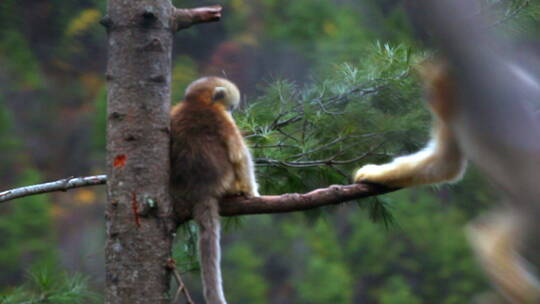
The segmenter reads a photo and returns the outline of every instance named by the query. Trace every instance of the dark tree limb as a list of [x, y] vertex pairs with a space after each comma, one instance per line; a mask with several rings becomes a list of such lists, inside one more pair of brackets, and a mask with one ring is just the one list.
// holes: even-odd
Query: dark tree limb
[[182, 9], [174, 8], [173, 19], [173, 29], [176, 31], [187, 28], [195, 24], [202, 23], [220, 21], [222, 8], [220, 5], [213, 5], [215, 6], [202, 7], [186, 9]]
[[222, 200], [220, 204], [220, 214], [223, 216], [231, 216], [255, 214], [283, 213], [308, 210], [329, 205], [334, 205], [357, 199], [378, 195], [398, 190], [397, 188], [390, 188], [375, 184], [359, 183], [360, 184], [342, 185], [333, 185], [329, 187], [317, 189], [304, 194], [292, 193], [248, 198], [242, 197], [229, 197]]
[[[375, 196], [399, 190], [398, 188], [390, 188], [375, 184], [359, 183], [360, 184], [342, 185], [333, 185], [329, 187], [317, 189], [304, 194], [294, 193], [290, 193], [279, 195], [268, 195], [257, 197], [245, 197], [237, 196], [224, 198], [220, 203], [220, 214], [223, 216], [232, 216], [262, 214], [284, 213], [309, 210], [325, 206], [341, 204], [352, 200]], [[188, 221], [193, 217], [188, 209], [180, 212], [178, 220], [182, 223]]]

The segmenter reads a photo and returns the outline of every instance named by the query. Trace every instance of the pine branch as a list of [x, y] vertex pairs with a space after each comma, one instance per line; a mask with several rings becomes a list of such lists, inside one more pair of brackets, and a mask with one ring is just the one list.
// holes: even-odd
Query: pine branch
[[[338, 115], [342, 113], [334, 113], [328, 110], [328, 107], [342, 106], [348, 102], [352, 96], [363, 97], [369, 95], [378, 93], [387, 84], [383, 84], [372, 87], [359, 86], [351, 89], [346, 92], [336, 95], [324, 98], [320, 97], [309, 101], [309, 102], [318, 104], [326, 114], [334, 115]], [[293, 110], [285, 112], [279, 113], [275, 120], [270, 125], [259, 127], [251, 131], [243, 132], [242, 135], [247, 138], [258, 136], [265, 132], [274, 131], [283, 132], [283, 128], [290, 125], [303, 120], [305, 113], [300, 102]], [[295, 112], [296, 115], [284, 120], [281, 120], [282, 116]], [[395, 79], [399, 79], [407, 75], [407, 70], [396, 77]]]

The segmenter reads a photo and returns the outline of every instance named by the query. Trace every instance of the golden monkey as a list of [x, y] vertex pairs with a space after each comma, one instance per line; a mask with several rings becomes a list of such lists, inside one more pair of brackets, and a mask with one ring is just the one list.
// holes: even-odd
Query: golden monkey
[[[433, 116], [432, 138], [427, 146], [419, 152], [409, 155], [396, 158], [387, 164], [377, 165], [366, 165], [356, 171], [354, 175], [355, 182], [372, 182], [396, 188], [455, 181], [460, 180], [466, 168], [467, 159], [452, 130], [456, 123], [456, 117], [458, 110], [454, 102], [456, 91], [447, 66], [440, 62], [426, 62], [419, 69], [419, 74], [423, 78], [427, 93], [428, 104]], [[524, 219], [522, 215], [511, 208], [503, 209], [499, 208], [468, 225], [466, 230], [468, 238], [481, 264], [491, 280], [504, 299], [510, 303], [521, 304], [540, 303], [540, 283], [518, 252], [522, 238], [525, 232], [522, 223]]]
[[226, 195], [241, 194], [248, 196], [259, 196], [252, 157], [229, 111], [237, 107], [240, 101], [240, 92], [234, 84], [226, 79], [215, 77], [206, 77], [195, 81], [187, 87], [184, 100], [171, 110], [171, 188], [175, 208], [192, 208], [193, 216], [200, 228], [199, 246], [201, 269], [205, 301], [209, 304], [222, 304], [226, 303], [223, 291], [220, 264], [220, 243], [219, 200]]

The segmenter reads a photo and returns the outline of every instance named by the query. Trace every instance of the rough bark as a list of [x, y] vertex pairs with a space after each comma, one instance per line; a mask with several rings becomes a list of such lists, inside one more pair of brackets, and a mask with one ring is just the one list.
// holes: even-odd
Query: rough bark
[[[170, 26], [173, 9], [169, 0], [142, 0], [136, 1], [108, 0], [108, 16], [101, 21], [108, 29], [108, 63], [106, 77], [108, 82], [107, 151], [108, 181], [107, 185], [108, 203], [106, 209], [107, 240], [105, 249], [106, 273], [105, 303], [130, 303], [169, 303], [169, 291], [170, 271], [165, 267], [171, 253], [173, 225], [170, 218], [172, 208], [168, 190], [169, 176], [169, 120], [171, 55], [173, 36]], [[141, 214], [142, 209], [152, 209], [145, 216]]]

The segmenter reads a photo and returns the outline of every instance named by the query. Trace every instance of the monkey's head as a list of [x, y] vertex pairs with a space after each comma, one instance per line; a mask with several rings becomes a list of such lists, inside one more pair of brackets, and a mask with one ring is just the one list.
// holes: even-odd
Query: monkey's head
[[185, 101], [193, 100], [213, 104], [222, 105], [227, 110], [233, 110], [240, 104], [240, 92], [236, 85], [230, 81], [226, 79], [218, 77], [203, 77], [191, 83], [187, 88], [185, 94]]

